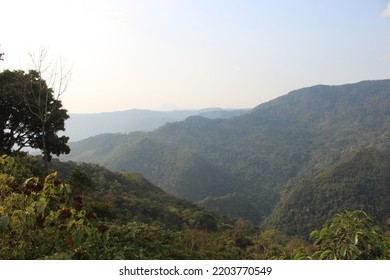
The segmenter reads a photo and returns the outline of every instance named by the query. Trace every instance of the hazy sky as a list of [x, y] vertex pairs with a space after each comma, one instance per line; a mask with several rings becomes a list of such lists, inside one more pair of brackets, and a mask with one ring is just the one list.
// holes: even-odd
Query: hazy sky
[[390, 5], [387, 0], [62, 0], [0, 0], [0, 50], [5, 53], [4, 60], [0, 62], [0, 69], [29, 69], [29, 53], [36, 52], [43, 47], [49, 50], [50, 60], [60, 56], [72, 69], [72, 77], [67, 91], [62, 98], [64, 105], [71, 113], [111, 111], [139, 108], [157, 109], [173, 105], [182, 108], [222, 107], [227, 108], [252, 107], [298, 88], [319, 84], [343, 84], [362, 80], [390, 78]]

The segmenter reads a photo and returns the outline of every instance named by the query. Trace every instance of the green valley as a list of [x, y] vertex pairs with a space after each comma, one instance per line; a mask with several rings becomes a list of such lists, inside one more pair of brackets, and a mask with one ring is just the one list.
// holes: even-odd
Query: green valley
[[[71, 144], [72, 154], [67, 159], [99, 163], [113, 170], [124, 170], [140, 172], [151, 181], [169, 193], [176, 195], [214, 207], [222, 213], [248, 220], [257, 225], [263, 224], [278, 209], [282, 199], [288, 196], [289, 191], [295, 190], [295, 184], [305, 179], [310, 179], [318, 173], [324, 171], [357, 151], [370, 147], [385, 152], [390, 150], [390, 80], [377, 80], [339, 86], [330, 86], [320, 85], [293, 91], [286, 95], [259, 106], [246, 114], [228, 119], [208, 119], [197, 116], [191, 117], [181, 122], [171, 123], [149, 133], [109, 134], [94, 137]], [[370, 189], [377, 196], [388, 195], [389, 182], [386, 176], [383, 187]], [[380, 204], [381, 221], [389, 219], [389, 212]], [[368, 210], [362, 206], [366, 204], [357, 200], [353, 205]]]

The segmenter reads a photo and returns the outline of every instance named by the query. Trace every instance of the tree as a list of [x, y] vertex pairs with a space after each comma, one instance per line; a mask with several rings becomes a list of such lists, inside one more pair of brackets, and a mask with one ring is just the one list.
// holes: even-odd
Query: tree
[[81, 196], [87, 191], [91, 191], [95, 189], [95, 184], [92, 179], [88, 176], [88, 174], [83, 171], [80, 167], [76, 167], [71, 173], [69, 179], [69, 181], [73, 188], [73, 192], [78, 195]]
[[[58, 63], [54, 61], [45, 66], [44, 65], [47, 53], [47, 49], [41, 49], [37, 55], [29, 54], [34, 65], [35, 70], [29, 72], [34, 74], [36, 83], [31, 83], [24, 95], [25, 102], [31, 113], [35, 116], [39, 123], [40, 127], [40, 139], [38, 148], [42, 150], [45, 170], [46, 174], [48, 170], [47, 164], [51, 159], [51, 153], [57, 154], [70, 152], [69, 148], [66, 144], [69, 138], [65, 137], [58, 138], [56, 132], [60, 130], [65, 130], [63, 125], [57, 128], [51, 120], [59, 118], [63, 120], [68, 117], [65, 110], [57, 110], [63, 106], [59, 98], [66, 91], [70, 75], [70, 71], [65, 72], [61, 58]], [[47, 76], [46, 80], [42, 79], [45, 74]]]
[[24, 102], [22, 94], [26, 77], [25, 73], [22, 71], [12, 71], [6, 70], [0, 74], [0, 152], [10, 154], [12, 150], [20, 150], [26, 146], [29, 138], [29, 132], [30, 122], [28, 118], [29, 114], [26, 106], [23, 106]]
[[0, 74], [0, 152], [9, 154], [13, 151], [18, 151], [25, 147], [29, 147], [42, 150], [46, 174], [47, 172], [47, 163], [51, 158], [51, 154], [59, 155], [63, 153], [69, 153], [70, 149], [67, 144], [69, 138], [65, 136], [58, 136], [57, 132], [65, 130], [65, 120], [69, 117], [66, 110], [62, 108], [62, 102], [53, 95], [53, 91], [42, 78], [39, 72], [31, 70], [27, 73], [20, 70], [12, 71], [6, 70]]
[[315, 240], [314, 244], [319, 249], [314, 253], [313, 257], [317, 259], [363, 259], [367, 260], [376, 259], [390, 259], [390, 244], [384, 233], [384, 230], [374, 222], [374, 221], [368, 214], [361, 210], [357, 210], [352, 212], [347, 211], [332, 218], [329, 224], [325, 226], [320, 230], [316, 230], [311, 233], [311, 238]]

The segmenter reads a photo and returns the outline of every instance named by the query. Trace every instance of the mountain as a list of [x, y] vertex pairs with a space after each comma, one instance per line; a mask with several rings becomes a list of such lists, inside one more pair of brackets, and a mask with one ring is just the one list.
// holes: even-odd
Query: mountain
[[[155, 178], [159, 185], [168, 193], [194, 201], [200, 202], [218, 209], [235, 217], [242, 217], [238, 208], [225, 207], [227, 203], [219, 203], [219, 206], [215, 205], [216, 199], [220, 202], [226, 200], [226, 195], [237, 193], [241, 193], [240, 197], [240, 201], [248, 207], [251, 203], [247, 198], [250, 192], [246, 190], [246, 182], [237, 178], [227, 171], [209, 162], [189, 149], [181, 148], [166, 142], [160, 141], [150, 137], [148, 133], [139, 132], [127, 135], [121, 134], [105, 134], [98, 137], [93, 137], [79, 143], [77, 156], [72, 157], [73, 160], [80, 161], [94, 162], [104, 165], [113, 170], [121, 170], [137, 172], [142, 174], [148, 178]], [[253, 211], [248, 219], [255, 221], [261, 219], [257, 211]], [[98, 149], [91, 151], [90, 146], [99, 147]], [[140, 160], [141, 158], [148, 159], [148, 162]], [[247, 195], [241, 195], [247, 191]]]
[[313, 228], [319, 228], [333, 216], [346, 210], [351, 211], [358, 209], [362, 209], [372, 215], [382, 223], [386, 223], [386, 219], [390, 217], [390, 152], [385, 152], [370, 148], [366, 148], [357, 151], [353, 151], [340, 161], [311, 177], [304, 178], [292, 186], [288, 192], [283, 196], [273, 212], [270, 222], [271, 227], [280, 229], [288, 234], [292, 236], [297, 235], [308, 237]]
[[68, 159], [100, 163], [114, 170], [130, 170], [140, 172], [147, 178], [168, 192], [195, 200], [200, 200], [207, 205], [214, 206], [223, 212], [242, 217], [256, 223], [263, 223], [272, 213], [288, 186], [306, 176], [312, 176], [342, 159], [349, 151], [369, 147], [374, 147], [383, 151], [390, 151], [390, 80], [377, 80], [337, 86], [319, 85], [293, 91], [284, 96], [258, 106], [249, 113], [227, 119], [210, 119], [199, 116], [191, 116], [181, 122], [169, 123], [151, 132], [145, 133], [132, 133], [124, 135], [108, 134], [94, 137], [71, 144], [72, 151]]
[[158, 111], [134, 109], [124, 111], [88, 114], [70, 114], [70, 118], [66, 122], [66, 135], [70, 137], [70, 141], [76, 141], [100, 134], [109, 133], [126, 133], [134, 131], [150, 131], [159, 127], [169, 122], [174, 122], [181, 121], [190, 116], [195, 115], [204, 116], [210, 118], [228, 118], [246, 113], [249, 110], [245, 109], [232, 109], [210, 108], [195, 110], [179, 110], [163, 112], [164, 111]]

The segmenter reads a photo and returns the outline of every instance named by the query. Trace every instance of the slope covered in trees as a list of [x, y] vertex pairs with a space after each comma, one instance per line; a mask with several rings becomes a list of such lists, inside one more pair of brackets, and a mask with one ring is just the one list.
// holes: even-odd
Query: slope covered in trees
[[[389, 236], [384, 226], [376, 223], [370, 216], [361, 211], [345, 212], [335, 216], [320, 230], [312, 231], [313, 245], [303, 240], [289, 237], [276, 230], [261, 230], [243, 221], [224, 218], [191, 203], [167, 195], [138, 174], [114, 173], [96, 165], [52, 162], [53, 166], [62, 171], [52, 173], [46, 177], [27, 177], [33, 175], [38, 175], [43, 171], [38, 159], [18, 154], [16, 158], [5, 156], [0, 157], [0, 259], [390, 259]], [[67, 179], [61, 178], [60, 173], [67, 174]], [[341, 230], [344, 234], [338, 235]]]
[[390, 177], [390, 153], [370, 148], [352, 152], [340, 161], [315, 175], [304, 178], [299, 182], [289, 187], [289, 191], [283, 196], [273, 212], [270, 223], [272, 227], [277, 228], [290, 235], [307, 236], [313, 228], [319, 228], [328, 220], [333, 216], [346, 210], [362, 209], [383, 223], [390, 217], [390, 197], [389, 193]]
[[[215, 238], [217, 232], [233, 231], [234, 225], [233, 221], [206, 210], [188, 201], [170, 196], [138, 174], [126, 173], [114, 173], [100, 166], [89, 164], [62, 163], [57, 161], [51, 162], [50, 167], [58, 170], [45, 178], [41, 176], [44, 172], [38, 158], [18, 154], [16, 158], [5, 156], [0, 158], [0, 237], [1, 242], [0, 259], [71, 258], [105, 259], [118, 258], [136, 259], [183, 258], [203, 258], [204, 250], [199, 251], [197, 242], [204, 238]], [[209, 253], [214, 257], [228, 255], [230, 249], [224, 245], [228, 240], [220, 240], [221, 252]], [[233, 246], [238, 253], [238, 244]]]
[[[286, 187], [303, 176], [314, 174], [337, 162], [350, 150], [370, 146], [386, 151], [390, 149], [390, 80], [378, 80], [338, 86], [328, 86], [320, 85], [293, 91], [286, 95], [264, 104], [260, 105], [247, 114], [229, 119], [221, 119], [211, 120], [197, 116], [188, 118], [182, 122], [168, 124], [150, 133], [121, 135], [108, 134], [73, 143], [71, 160], [96, 162], [115, 170], [128, 170], [140, 172], [153, 182], [165, 190], [178, 195], [181, 185], [189, 191], [197, 190], [197, 197], [205, 197], [204, 202], [230, 214], [234, 213], [257, 224], [262, 223], [272, 212], [282, 193], [288, 191]], [[239, 210], [231, 211], [231, 197], [241, 198]], [[192, 157], [183, 157], [182, 150]], [[205, 178], [209, 179], [207, 188], [201, 188], [206, 185]], [[210, 188], [215, 188], [219, 192], [214, 194]], [[180, 182], [180, 186], [174, 186], [175, 182]], [[206, 168], [198, 167], [201, 162]], [[202, 176], [194, 176], [201, 171]], [[224, 183], [226, 178], [231, 183]]]
[[183, 212], [188, 212], [189, 217], [194, 212], [200, 212], [204, 211], [202, 208], [187, 200], [175, 197], [170, 195], [151, 183], [139, 173], [115, 173], [98, 165], [92, 164], [77, 164], [72, 162], [62, 163], [58, 161], [53, 161], [50, 167], [56, 170], [66, 178], [72, 179], [75, 171], [79, 171], [93, 182], [94, 189], [92, 193], [88, 198], [94, 210], [101, 214], [102, 216], [122, 222], [127, 222], [131, 221], [152, 223], [164, 226], [168, 228], [183, 228], [186, 222]]

